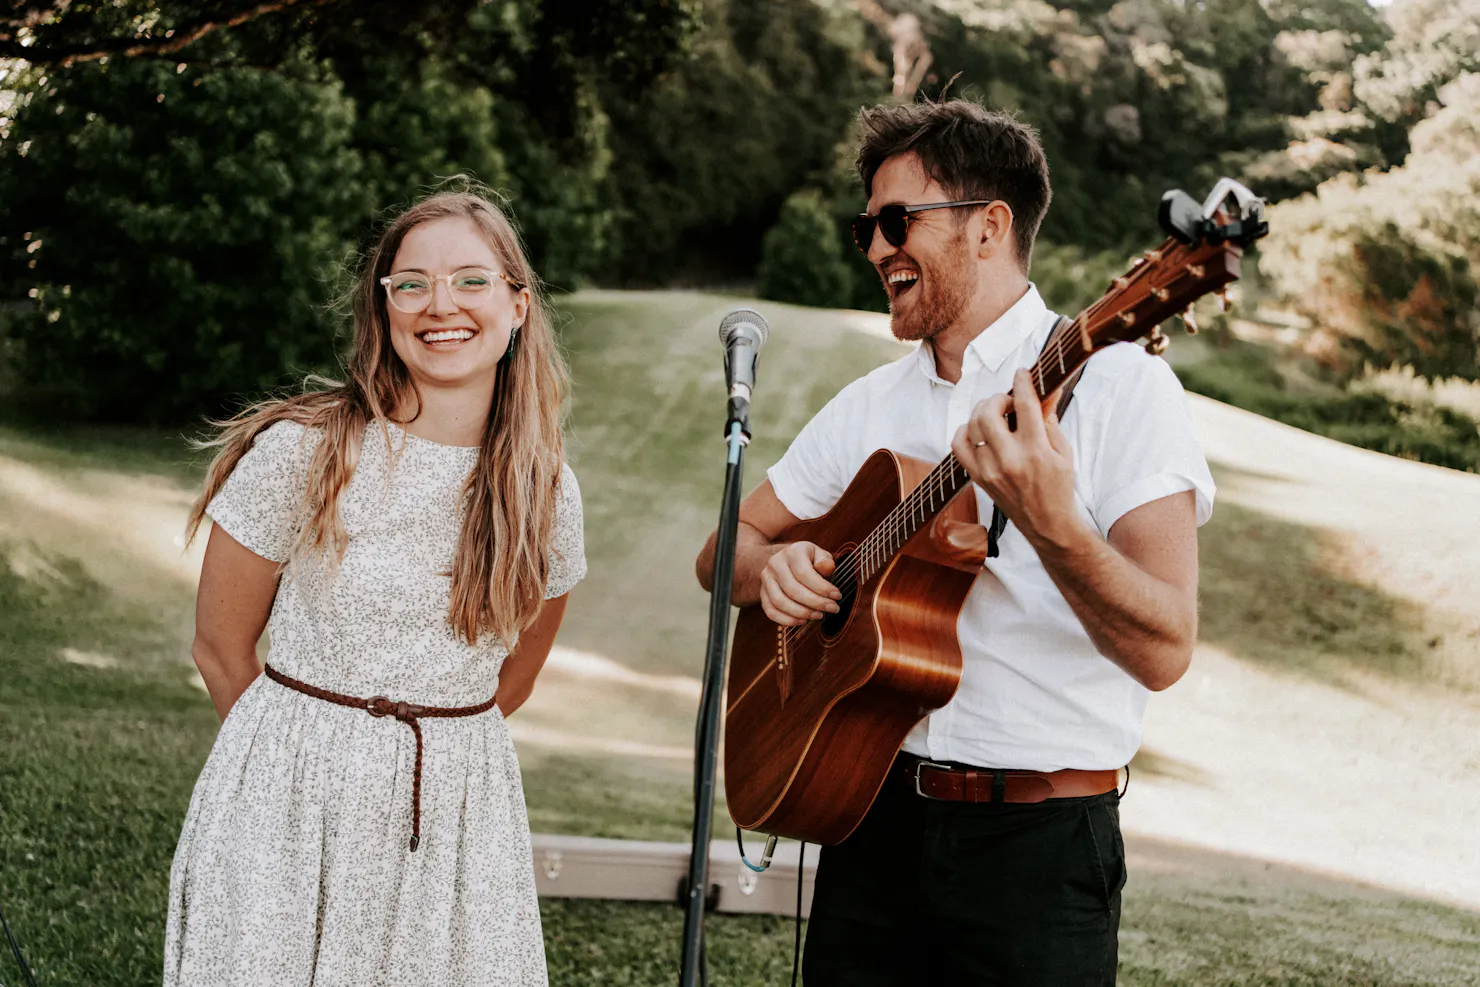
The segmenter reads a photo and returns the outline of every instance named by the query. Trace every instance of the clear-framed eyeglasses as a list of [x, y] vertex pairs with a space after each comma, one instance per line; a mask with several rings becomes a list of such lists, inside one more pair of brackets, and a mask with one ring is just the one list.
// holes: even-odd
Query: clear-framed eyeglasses
[[517, 291], [525, 287], [522, 283], [498, 271], [482, 268], [464, 268], [450, 274], [433, 276], [420, 272], [406, 272], [394, 273], [379, 280], [386, 290], [388, 302], [398, 310], [408, 314], [418, 314], [430, 305], [437, 281], [445, 281], [452, 299], [460, 308], [475, 309], [487, 303], [490, 298], [495, 280], [502, 280]]

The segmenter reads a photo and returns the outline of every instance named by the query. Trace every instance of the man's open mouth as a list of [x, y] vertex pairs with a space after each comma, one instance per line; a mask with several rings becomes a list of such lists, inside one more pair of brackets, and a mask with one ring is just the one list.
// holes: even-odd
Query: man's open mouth
[[889, 273], [886, 278], [890, 299], [898, 299], [915, 287], [920, 277], [918, 270], [908, 268], [902, 268]]

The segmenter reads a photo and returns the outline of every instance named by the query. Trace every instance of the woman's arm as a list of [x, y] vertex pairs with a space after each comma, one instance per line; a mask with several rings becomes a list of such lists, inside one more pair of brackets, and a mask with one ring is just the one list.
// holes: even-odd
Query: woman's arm
[[240, 544], [219, 526], [213, 525], [204, 556], [196, 606], [196, 631], [191, 653], [220, 719], [224, 720], [235, 702], [262, 671], [255, 649], [270, 616], [279, 578], [279, 564], [259, 556]]
[[526, 701], [532, 692], [535, 680], [548, 656], [563, 618], [569, 598], [568, 594], [545, 601], [535, 621], [522, 632], [513, 653], [506, 658], [501, 669], [496, 697], [499, 709], [504, 716], [510, 715]]

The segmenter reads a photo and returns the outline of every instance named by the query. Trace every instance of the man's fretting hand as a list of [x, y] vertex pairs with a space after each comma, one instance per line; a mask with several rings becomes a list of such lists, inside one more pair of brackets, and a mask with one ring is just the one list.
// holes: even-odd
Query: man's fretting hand
[[[958, 430], [952, 443], [953, 452], [972, 480], [979, 484], [1036, 548], [1044, 544], [1063, 545], [1084, 527], [1075, 509], [1073, 454], [1054, 413], [1045, 417], [1028, 370], [1019, 370], [1014, 377], [1013, 395], [999, 394], [976, 405], [967, 423]], [[1010, 408], [1016, 415], [1016, 431], [1009, 430], [1006, 415]]]

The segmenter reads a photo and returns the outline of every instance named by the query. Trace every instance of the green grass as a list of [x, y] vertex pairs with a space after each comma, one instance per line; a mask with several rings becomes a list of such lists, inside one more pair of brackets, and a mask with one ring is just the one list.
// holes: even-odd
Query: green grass
[[[192, 786], [216, 732], [216, 720], [188, 665], [190, 588], [150, 561], [131, 557], [123, 539], [77, 531], [0, 489], [0, 900], [44, 985], [128, 986], [158, 983], [169, 864]], [[721, 454], [720, 367], [713, 327], [735, 299], [677, 294], [576, 297], [563, 305], [572, 318], [564, 333], [577, 381], [571, 450], [585, 488], [591, 569], [561, 639], [649, 673], [697, 675], [706, 599], [693, 583], [689, 564], [717, 509]], [[1161, 851], [1134, 869], [1124, 905], [1122, 985], [1432, 985], [1473, 983], [1480, 961], [1478, 913], [1208, 854], [1179, 869]], [[1340, 577], [1321, 536], [1251, 511], [1220, 507], [1204, 545], [1204, 621], [1207, 636], [1249, 658], [1337, 679], [1350, 667], [1402, 678], [1427, 675], [1411, 609]], [[683, 841], [690, 823], [687, 771], [623, 758], [578, 756], [530, 746], [521, 750], [532, 825], [538, 831]], [[749, 476], [753, 484], [808, 415], [840, 385], [897, 351], [889, 342], [856, 335], [833, 313], [766, 305], [777, 334], [763, 355]], [[672, 984], [676, 978], [682, 914], [668, 905], [556, 900], [542, 902], [552, 984]], [[0, 427], [0, 465], [22, 463], [70, 488], [109, 492], [107, 478], [121, 473], [173, 494], [198, 481], [201, 460], [174, 437], [143, 432]], [[712, 984], [785, 984], [791, 965], [791, 925], [785, 918], [718, 916], [709, 925]], [[1149, 751], [1137, 768], [1176, 778], [1187, 766]], [[64, 647], [111, 657], [113, 667], [83, 667], [58, 658]], [[689, 730], [693, 704], [675, 699], [670, 715]], [[0, 958], [0, 981], [16, 980]]]
[[[1124, 987], [1407, 987], [1411, 985], [1472, 985], [1480, 962], [1480, 914], [1433, 905], [1296, 873], [1250, 873], [1244, 862], [1208, 859], [1197, 874], [1134, 871], [1124, 896], [1119, 983]], [[589, 901], [546, 901], [542, 907], [552, 984], [668, 985], [674, 981], [681, 954], [682, 914], [673, 906]], [[789, 983], [794, 924], [783, 917], [711, 916], [707, 925], [711, 982], [719, 986]], [[1208, 869], [1220, 879], [1209, 887]]]

